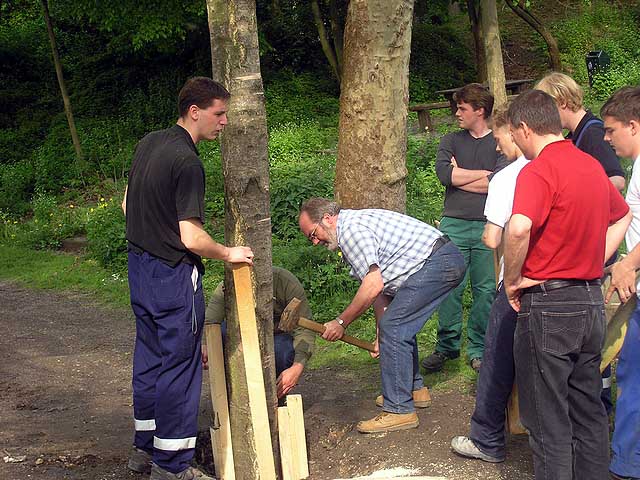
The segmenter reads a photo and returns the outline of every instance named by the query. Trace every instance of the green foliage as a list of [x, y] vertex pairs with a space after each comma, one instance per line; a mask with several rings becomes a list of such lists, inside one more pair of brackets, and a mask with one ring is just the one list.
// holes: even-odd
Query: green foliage
[[408, 176], [407, 183], [407, 214], [433, 225], [435, 221], [440, 219], [443, 207], [444, 187], [436, 176], [434, 165], [440, 137], [410, 136], [408, 140], [407, 161]]
[[464, 41], [466, 34], [451, 24], [437, 25], [426, 23], [419, 23], [413, 27], [410, 63], [410, 98], [412, 102], [423, 102], [434, 97], [434, 91], [468, 83], [475, 80], [476, 74], [472, 52]]
[[106, 200], [102, 197], [96, 208], [91, 208], [86, 228], [90, 256], [98, 262], [101, 266], [117, 272], [126, 271], [127, 257], [127, 248], [125, 236], [125, 218], [121, 209], [120, 200], [112, 198]]
[[59, 248], [63, 239], [71, 237], [84, 230], [84, 219], [82, 214], [74, 204], [59, 205], [55, 197], [45, 193], [37, 193], [31, 203], [33, 215], [29, 220], [18, 224], [13, 237], [16, 244], [35, 249]]
[[298, 235], [297, 215], [304, 200], [316, 196], [332, 197], [335, 165], [335, 130], [323, 129], [316, 123], [307, 122], [297, 127], [291, 124], [285, 124], [271, 130], [269, 145], [269, 153], [271, 169], [270, 179], [272, 227], [274, 234], [283, 239], [291, 239]]
[[29, 209], [29, 201], [33, 191], [35, 181], [35, 177], [33, 165], [27, 159], [14, 164], [0, 166], [0, 211], [11, 212], [19, 216], [24, 215]]
[[571, 76], [582, 85], [588, 84], [588, 80], [585, 57], [588, 52], [602, 49], [610, 55], [612, 68], [609, 72], [599, 76], [590, 94], [596, 99], [606, 98], [614, 90], [620, 86], [638, 82], [639, 77], [640, 39], [637, 34], [640, 23], [637, 8], [622, 5], [613, 9], [609, 3], [594, 1], [588, 6], [583, 5], [576, 13], [552, 25], [552, 31], [558, 41], [563, 64]]
[[323, 125], [335, 123], [339, 108], [339, 103], [334, 83], [327, 77], [321, 78], [311, 73], [295, 74], [290, 70], [283, 70], [271, 78], [265, 89], [268, 126], [272, 127], [288, 123], [297, 123], [307, 121], [318, 121]]

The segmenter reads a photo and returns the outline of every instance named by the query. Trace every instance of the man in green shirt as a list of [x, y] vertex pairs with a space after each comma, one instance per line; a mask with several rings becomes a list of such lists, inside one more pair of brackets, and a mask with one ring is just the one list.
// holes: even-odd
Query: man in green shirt
[[[303, 286], [297, 278], [289, 271], [279, 267], [273, 266], [274, 351], [276, 364], [277, 388], [278, 399], [287, 394], [297, 384], [307, 362], [311, 356], [315, 345], [315, 335], [312, 331], [299, 327], [290, 333], [279, 330], [278, 323], [285, 308], [293, 298], [301, 299], [300, 315], [311, 320], [312, 316]], [[217, 323], [222, 324], [223, 336], [226, 330], [223, 283], [221, 282], [214, 292], [206, 310], [205, 319], [206, 324]], [[203, 362], [206, 366], [208, 360], [206, 350], [203, 345]]]

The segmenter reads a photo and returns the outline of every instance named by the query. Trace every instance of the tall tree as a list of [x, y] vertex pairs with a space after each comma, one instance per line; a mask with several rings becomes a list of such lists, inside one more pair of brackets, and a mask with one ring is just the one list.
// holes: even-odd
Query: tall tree
[[76, 128], [69, 96], [66, 86], [63, 74], [62, 67], [60, 60], [54, 31], [51, 19], [47, 0], [41, 0], [44, 17], [50, 42], [55, 69], [67, 119], [72, 140], [76, 155], [76, 167], [80, 176], [82, 175], [83, 169], [84, 158], [78, 134]]
[[547, 46], [551, 68], [556, 71], [560, 71], [562, 67], [561, 59], [558, 44], [555, 38], [542, 22], [533, 14], [530, 8], [528, 8], [526, 0], [506, 0], [507, 5], [511, 8], [512, 11], [541, 35]]
[[[221, 139], [225, 197], [225, 244], [230, 245], [249, 245], [255, 254], [253, 272], [253, 286], [264, 373], [265, 386], [275, 458], [278, 458], [276, 419], [277, 403], [273, 341], [271, 233], [269, 191], [269, 169], [266, 118], [263, 86], [260, 68], [255, 0], [207, 0], [207, 6], [211, 40], [213, 77], [225, 85], [232, 94], [229, 106], [229, 122]], [[251, 418], [249, 414], [248, 395], [238, 323], [232, 303], [234, 292], [230, 269], [226, 268], [225, 275], [226, 316], [228, 328], [226, 350], [232, 439], [237, 478], [258, 479], [259, 475], [253, 440]]]
[[481, 21], [483, 33], [483, 39], [487, 68], [487, 79], [490, 90], [494, 96], [495, 102], [495, 106], [501, 106], [506, 104], [507, 98], [505, 83], [505, 76], [499, 26], [497, 11], [496, 0], [481, 0]]
[[329, 62], [332, 71], [338, 82], [340, 84], [342, 73], [342, 61], [341, 52], [338, 52], [336, 48], [331, 44], [329, 36], [327, 32], [322, 14], [319, 5], [318, 0], [311, 0], [311, 6], [322, 49]]
[[471, 27], [474, 45], [475, 60], [478, 78], [478, 82], [483, 83], [487, 81], [487, 67], [485, 51], [483, 40], [483, 34], [482, 30], [480, 0], [467, 0], [467, 9]]
[[399, 0], [392, 2], [385, 0], [351, 0], [348, 9], [345, 31], [344, 54], [344, 64], [349, 66], [343, 73], [340, 103], [339, 137], [335, 184], [336, 199], [344, 206], [349, 208], [378, 207], [404, 212], [406, 203], [406, 125], [408, 98], [408, 73], [414, 0]]

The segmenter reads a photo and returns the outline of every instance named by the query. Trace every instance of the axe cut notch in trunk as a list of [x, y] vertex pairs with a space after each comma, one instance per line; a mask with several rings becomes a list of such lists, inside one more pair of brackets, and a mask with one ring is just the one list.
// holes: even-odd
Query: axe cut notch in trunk
[[[301, 301], [294, 297], [285, 308], [282, 314], [278, 325], [280, 330], [286, 332], [290, 332], [299, 326], [313, 331], [319, 334], [324, 333], [325, 329], [324, 325], [300, 316], [299, 311]], [[345, 334], [340, 340], [349, 344], [353, 345], [371, 352], [375, 352], [375, 345]]]

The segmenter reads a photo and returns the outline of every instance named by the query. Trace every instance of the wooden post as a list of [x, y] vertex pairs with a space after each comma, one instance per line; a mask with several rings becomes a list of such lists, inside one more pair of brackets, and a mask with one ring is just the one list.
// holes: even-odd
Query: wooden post
[[306, 439], [304, 425], [304, 421], [301, 395], [287, 395], [287, 407], [278, 407], [279, 438], [280, 442], [282, 465], [283, 480], [299, 480], [308, 478], [309, 474], [307, 456]]
[[228, 405], [221, 328], [219, 324], [205, 325], [205, 333], [209, 362], [209, 374], [211, 394], [213, 409], [213, 425], [210, 429], [213, 455], [217, 477], [221, 480], [235, 480], [235, 474]]
[[261, 480], [275, 480], [276, 477], [271, 438], [259, 341], [250, 271], [250, 267], [245, 264], [234, 264], [233, 269], [237, 314], [241, 337], [249, 400], [249, 404], [259, 478]]

